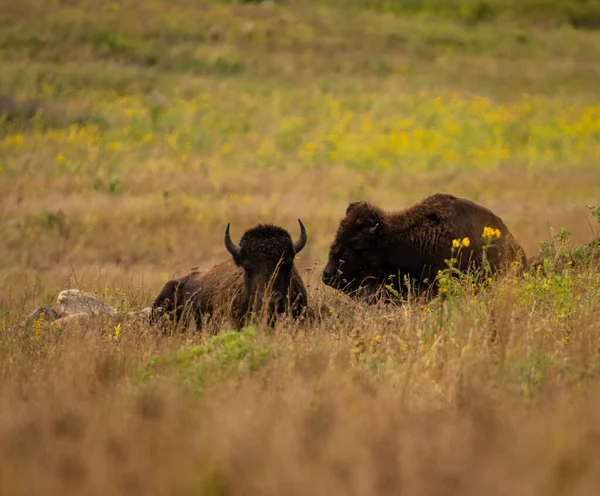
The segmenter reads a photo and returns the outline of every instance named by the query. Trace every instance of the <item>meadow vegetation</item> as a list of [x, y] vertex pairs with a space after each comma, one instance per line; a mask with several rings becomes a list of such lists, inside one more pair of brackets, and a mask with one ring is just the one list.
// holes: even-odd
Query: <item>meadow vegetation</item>
[[[600, 257], [597, 242], [600, 226], [600, 108], [597, 97], [600, 80], [600, 13], [596, 2], [515, 0], [409, 1], [352, 0], [256, 3], [154, 0], [123, 2], [0, 0], [0, 494], [449, 494], [596, 495], [600, 486], [597, 420], [600, 409]], [[386, 208], [402, 208], [438, 190], [479, 201], [501, 216], [530, 257], [541, 251], [540, 265], [523, 276], [497, 279], [441, 276], [439, 296], [428, 302], [416, 299], [369, 306], [324, 287], [319, 279], [335, 229], [349, 201], [364, 199]], [[38, 320], [24, 330], [14, 325], [35, 306], [53, 303], [59, 291], [73, 286], [96, 294], [124, 313], [150, 305], [165, 281], [229, 257], [222, 240], [227, 222], [235, 239], [258, 222], [275, 222], [295, 234], [300, 216], [310, 237], [297, 261], [309, 290], [310, 322], [282, 321], [272, 330], [262, 322], [236, 333], [224, 318], [217, 334], [160, 336], [145, 322], [106, 317], [57, 329]], [[497, 233], [484, 232], [490, 243]]]

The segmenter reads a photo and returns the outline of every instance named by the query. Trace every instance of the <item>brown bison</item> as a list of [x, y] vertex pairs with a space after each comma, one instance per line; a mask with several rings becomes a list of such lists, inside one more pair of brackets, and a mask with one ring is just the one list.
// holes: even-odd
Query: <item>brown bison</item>
[[289, 310], [296, 319], [303, 311], [307, 303], [307, 293], [301, 277], [294, 264], [295, 256], [305, 247], [307, 240], [306, 230], [300, 219], [298, 219], [301, 231], [300, 238], [294, 242], [288, 232], [280, 227], [269, 224], [262, 224], [248, 230], [243, 234], [239, 246], [231, 240], [229, 223], [225, 232], [224, 243], [232, 258], [221, 262], [205, 272], [195, 271], [182, 278], [168, 281], [154, 302], [150, 319], [155, 324], [162, 316], [167, 315], [177, 322], [187, 323], [187, 318], [193, 317], [199, 330], [202, 326], [203, 315], [211, 315], [219, 309], [229, 309], [231, 317], [239, 329], [244, 325], [250, 312], [261, 312], [264, 300], [268, 305], [269, 322], [274, 323], [274, 317]]
[[362, 201], [349, 203], [330, 249], [328, 262], [322, 274], [323, 283], [351, 295], [363, 291], [370, 295], [376, 294], [383, 284], [391, 284], [396, 291], [405, 293], [404, 277], [408, 277], [417, 293], [428, 288], [435, 292], [432, 283], [439, 271], [448, 267], [445, 261], [451, 257], [453, 240], [469, 238], [469, 246], [462, 248], [456, 267], [464, 272], [470, 267], [482, 267], [482, 236], [484, 227], [498, 229], [501, 234], [487, 251], [487, 258], [493, 271], [507, 262], [517, 261], [526, 265], [526, 255], [501, 219], [488, 209], [472, 201], [447, 194], [438, 193], [430, 196], [404, 210], [396, 212], [386, 212], [375, 206]]

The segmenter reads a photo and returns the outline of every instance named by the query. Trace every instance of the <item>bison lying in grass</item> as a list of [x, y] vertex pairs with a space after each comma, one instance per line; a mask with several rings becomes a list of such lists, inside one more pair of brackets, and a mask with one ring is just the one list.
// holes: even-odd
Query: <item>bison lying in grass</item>
[[228, 223], [225, 233], [224, 243], [232, 257], [203, 272], [195, 271], [182, 278], [168, 281], [154, 302], [150, 319], [154, 324], [164, 315], [170, 316], [175, 323], [187, 324], [187, 318], [194, 318], [197, 328], [201, 329], [203, 316], [212, 315], [218, 310], [228, 310], [236, 326], [241, 329], [251, 312], [260, 313], [264, 303], [271, 324], [277, 315], [290, 311], [294, 319], [302, 314], [307, 304], [307, 293], [301, 277], [294, 264], [295, 256], [305, 247], [307, 240], [306, 229], [298, 218], [301, 231], [300, 238], [294, 242], [288, 232], [280, 227], [269, 224], [262, 224], [248, 230], [243, 234], [239, 246], [231, 240]]
[[341, 221], [330, 249], [328, 262], [321, 276], [325, 284], [353, 295], [363, 291], [372, 296], [384, 285], [390, 284], [399, 292], [405, 292], [404, 277], [408, 277], [417, 292], [428, 288], [433, 290], [432, 283], [439, 271], [447, 268], [445, 260], [452, 257], [453, 240], [469, 238], [468, 246], [462, 248], [456, 267], [462, 271], [482, 267], [483, 227], [492, 228], [494, 233], [499, 235], [487, 252], [487, 258], [493, 273], [509, 262], [517, 261], [523, 266], [527, 265], [525, 253], [501, 219], [488, 209], [472, 201], [438, 193], [430, 196], [402, 211], [388, 212], [365, 202], [353, 202], [348, 205], [345, 216]]

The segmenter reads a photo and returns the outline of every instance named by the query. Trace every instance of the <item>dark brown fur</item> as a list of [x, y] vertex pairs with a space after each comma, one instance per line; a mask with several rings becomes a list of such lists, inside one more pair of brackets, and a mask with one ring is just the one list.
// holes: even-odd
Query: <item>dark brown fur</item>
[[203, 315], [213, 315], [217, 310], [230, 310], [232, 319], [239, 329], [243, 326], [250, 311], [260, 312], [262, 305], [263, 296], [269, 296], [268, 302], [270, 315], [280, 314], [290, 309], [295, 318], [301, 315], [307, 305], [307, 293], [301, 277], [294, 264], [296, 251], [289, 233], [280, 227], [267, 224], [257, 226], [245, 232], [241, 238], [239, 255], [223, 261], [204, 272], [193, 272], [181, 278], [167, 282], [153, 304], [151, 322], [155, 324], [162, 315], [169, 314], [178, 323], [187, 314], [195, 319], [197, 328], [201, 329]]
[[350, 294], [366, 289], [369, 294], [373, 294], [384, 284], [392, 284], [397, 291], [404, 291], [403, 279], [407, 275], [417, 287], [422, 289], [430, 286], [439, 271], [447, 268], [445, 260], [451, 258], [452, 240], [469, 238], [471, 246], [462, 249], [456, 267], [465, 272], [469, 267], [482, 267], [482, 234], [485, 226], [500, 230], [501, 235], [486, 252], [493, 272], [508, 262], [516, 261], [526, 266], [526, 255], [501, 219], [488, 209], [470, 200], [458, 198], [448, 194], [436, 193], [402, 211], [388, 212], [365, 202], [354, 202], [349, 205], [337, 231], [335, 239], [330, 248], [329, 260], [323, 272], [323, 281], [328, 285]]

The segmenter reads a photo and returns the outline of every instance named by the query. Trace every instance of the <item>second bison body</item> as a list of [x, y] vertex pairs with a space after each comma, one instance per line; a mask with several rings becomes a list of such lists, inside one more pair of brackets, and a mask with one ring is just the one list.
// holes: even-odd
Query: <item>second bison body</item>
[[340, 223], [334, 240], [330, 247], [328, 262], [321, 276], [325, 284], [350, 294], [365, 290], [369, 294], [374, 294], [384, 284], [392, 284], [398, 291], [403, 291], [403, 279], [407, 276], [419, 289], [431, 285], [439, 270], [447, 268], [446, 262], [451, 256], [453, 240], [469, 238], [469, 245], [463, 249], [456, 268], [463, 270], [481, 267], [483, 248], [482, 234], [485, 227], [497, 229], [500, 235], [487, 251], [487, 259], [493, 272], [512, 261], [526, 266], [526, 255], [503, 221], [490, 210], [472, 201], [441, 193], [436, 193], [402, 211], [386, 212], [374, 205], [364, 202], [354, 202], [348, 205], [345, 216]]

